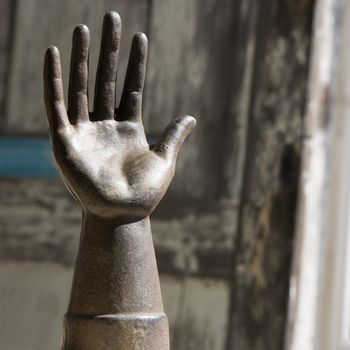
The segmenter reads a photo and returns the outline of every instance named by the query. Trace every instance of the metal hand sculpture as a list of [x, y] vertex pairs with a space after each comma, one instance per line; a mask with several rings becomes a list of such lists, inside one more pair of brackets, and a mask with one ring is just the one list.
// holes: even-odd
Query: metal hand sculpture
[[115, 94], [119, 45], [121, 32], [121, 21], [117, 12], [106, 13], [104, 21], [94, 100], [94, 111], [90, 113], [88, 106], [88, 81], [89, 29], [83, 24], [74, 29], [67, 112], [64, 103], [60, 61], [58, 49], [54, 47], [48, 49], [45, 57], [44, 80], [45, 100], [55, 158], [65, 183], [81, 205], [83, 213], [83, 226], [69, 306], [66, 316], [63, 349], [85, 350], [130, 349], [164, 350], [169, 348], [167, 320], [163, 309], [149, 221], [149, 216], [163, 196], [174, 174], [175, 164], [179, 148], [195, 126], [195, 119], [188, 116], [175, 119], [164, 132], [158, 143], [153, 146], [148, 145], [141, 120], [142, 96], [145, 77], [147, 49], [147, 37], [140, 32], [133, 37], [125, 83], [119, 107], [115, 108]]

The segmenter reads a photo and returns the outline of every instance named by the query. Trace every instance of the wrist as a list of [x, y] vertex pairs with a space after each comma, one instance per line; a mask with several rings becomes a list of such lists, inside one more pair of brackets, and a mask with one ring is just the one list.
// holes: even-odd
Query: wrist
[[94, 211], [88, 209], [82, 208], [82, 224], [87, 223], [91, 223], [102, 226], [114, 228], [124, 225], [128, 225], [145, 222], [149, 221], [150, 217], [149, 215], [129, 215], [126, 213], [110, 216], [112, 215], [103, 215], [102, 213], [98, 213], [98, 214]]
[[78, 315], [92, 315], [138, 313], [156, 313], [163, 312], [158, 274], [152, 238], [149, 217], [137, 219], [115, 218], [103, 218], [84, 212], [83, 219], [82, 235], [80, 244], [68, 313]]
[[[88, 251], [101, 259], [111, 254], [114, 255], [119, 256], [121, 252], [120, 249], [125, 249], [134, 245], [135, 245], [138, 240], [143, 241], [148, 241], [152, 242], [152, 247], [148, 247], [154, 249], [153, 245], [150, 221], [150, 217], [140, 218], [113, 217], [109, 218], [103, 217], [87, 212], [83, 212], [81, 237], [79, 251]], [[115, 260], [112, 264], [118, 264]]]

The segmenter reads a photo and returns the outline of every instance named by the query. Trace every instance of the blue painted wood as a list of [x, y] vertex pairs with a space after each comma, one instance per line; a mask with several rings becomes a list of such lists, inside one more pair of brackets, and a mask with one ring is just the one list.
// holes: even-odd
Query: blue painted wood
[[[54, 164], [53, 160], [51, 143], [48, 138], [14, 138], [2, 137], [0, 140], [0, 177], [9, 177], [16, 178], [20, 177], [39, 178], [50, 178], [55, 179], [59, 176]], [[155, 142], [155, 137], [151, 137], [147, 140], [151, 143]]]
[[0, 138], [0, 177], [13, 177], [50, 178], [58, 178], [58, 173], [53, 162], [51, 147], [51, 144], [48, 138]]

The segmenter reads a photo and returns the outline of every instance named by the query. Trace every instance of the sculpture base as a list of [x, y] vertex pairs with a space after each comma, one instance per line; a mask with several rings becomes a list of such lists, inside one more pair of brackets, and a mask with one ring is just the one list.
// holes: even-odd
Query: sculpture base
[[169, 350], [169, 330], [167, 316], [162, 313], [158, 314], [136, 314], [114, 315], [88, 316], [80, 316], [67, 314], [65, 317], [64, 335], [62, 345], [62, 350], [161, 350]]

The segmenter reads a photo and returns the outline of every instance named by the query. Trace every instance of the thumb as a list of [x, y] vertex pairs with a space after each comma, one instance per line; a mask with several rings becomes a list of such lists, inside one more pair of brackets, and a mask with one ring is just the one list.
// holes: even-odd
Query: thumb
[[154, 151], [158, 153], [165, 158], [171, 158], [175, 160], [177, 156], [179, 150], [181, 146], [187, 137], [192, 131], [196, 125], [196, 121], [193, 117], [189, 116], [182, 116], [173, 120], [168, 126], [163, 133], [160, 139], [154, 148]]

